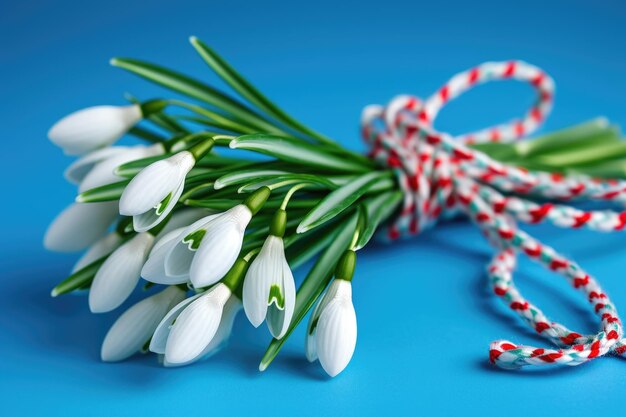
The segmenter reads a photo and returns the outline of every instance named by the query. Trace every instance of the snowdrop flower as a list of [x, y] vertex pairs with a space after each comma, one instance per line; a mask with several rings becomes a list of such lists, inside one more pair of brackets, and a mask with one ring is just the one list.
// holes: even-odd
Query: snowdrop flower
[[[187, 364], [200, 358], [212, 348], [218, 347], [217, 342], [222, 342], [229, 332], [234, 319], [236, 304], [229, 305], [229, 315], [228, 320], [224, 320], [225, 307], [230, 299], [233, 298], [231, 289], [223, 283], [219, 283], [207, 291], [184, 301], [174, 308], [163, 320], [157, 328], [151, 342], [150, 349], [158, 353], [164, 353], [166, 365], [174, 366]], [[228, 327], [222, 329], [221, 340], [217, 340], [218, 331], [222, 322]]]
[[[350, 361], [355, 349], [357, 337], [357, 324], [355, 311], [352, 301], [352, 293], [351, 278], [353, 273], [348, 274], [349, 279], [342, 279], [343, 274], [337, 273], [335, 278], [326, 292], [319, 302], [311, 315], [307, 330], [306, 343], [306, 355], [308, 360], [312, 362], [318, 359], [326, 372], [332, 377], [343, 371]], [[354, 268], [354, 260], [352, 260], [352, 273]], [[351, 250], [345, 253], [355, 254]]]
[[126, 300], [136, 286], [140, 277], [141, 270], [154, 243], [155, 237], [149, 233], [145, 232], [137, 235], [114, 251], [104, 262], [96, 274], [92, 283], [89, 294], [89, 302], [90, 310], [95, 313], [101, 313], [110, 311], [116, 308]]
[[[150, 146], [139, 145], [131, 147], [124, 148], [124, 151], [113, 154], [106, 158], [101, 159], [98, 163], [94, 164], [92, 168], [84, 177], [80, 183], [79, 188], [79, 193], [98, 187], [114, 183], [122, 180], [123, 178], [115, 174], [115, 169], [124, 164], [136, 160], [158, 155], [163, 154], [165, 150], [162, 144], [155, 144]], [[92, 154], [89, 154], [82, 159], [89, 157]], [[113, 147], [104, 149], [115, 149]], [[94, 152], [101, 152], [102, 150]]]
[[214, 144], [214, 140], [205, 133], [200, 133], [192, 136], [205, 137], [202, 141], [194, 146], [188, 151], [181, 151], [170, 157], [153, 163], [140, 171], [130, 182], [122, 194], [119, 205], [120, 214], [133, 217], [133, 225], [135, 230], [139, 232], [149, 230], [167, 217], [177, 203], [184, 189], [185, 178], [196, 162], [209, 152]]
[[95, 242], [104, 235], [111, 224], [118, 217], [117, 202], [111, 202], [87, 203], [74, 203], [61, 212], [50, 225], [47, 230], [44, 239], [44, 245], [47, 249], [55, 251], [68, 252], [78, 251], [86, 248]]
[[194, 223], [184, 230], [163, 255], [164, 273], [169, 276], [191, 281], [194, 287], [199, 288], [208, 286], [220, 280], [233, 265], [241, 249], [245, 230], [252, 216], [251, 210], [245, 204], [240, 204], [222, 213], [208, 216]]
[[283, 239], [286, 217], [285, 210], [279, 210], [272, 223], [270, 234], [265, 241], [261, 251], [252, 263], [245, 277], [243, 288], [243, 301], [245, 313], [252, 324], [257, 328], [266, 318], [270, 332], [274, 338], [279, 339], [283, 337], [291, 322], [295, 306], [296, 292], [294, 279], [292, 273], [285, 257]]
[[55, 123], [49, 131], [48, 136], [52, 142], [63, 149], [66, 154], [75, 155], [81, 155], [110, 145], [115, 142], [143, 118], [160, 111], [168, 104], [164, 100], [151, 100], [140, 104], [134, 104], [126, 106], [99, 106], [91, 107], [74, 112]]
[[128, 149], [128, 147], [120, 146], [112, 146], [98, 149], [89, 153], [78, 159], [68, 166], [64, 172], [64, 176], [68, 182], [78, 185], [97, 164], [107, 159], [123, 153]]
[[173, 230], [161, 237], [155, 244], [151, 251], [147, 260], [143, 266], [141, 272], [141, 277], [150, 282], [158, 284], [174, 285], [187, 282], [189, 277], [185, 274], [180, 276], [171, 276], [166, 273], [165, 268], [165, 257], [181, 237], [181, 234], [186, 230], [186, 226]]
[[72, 155], [80, 155], [109, 145], [116, 141], [143, 118], [141, 106], [137, 104], [125, 106], [99, 106], [91, 107], [74, 112], [55, 123], [49, 131], [48, 136], [52, 142], [63, 149], [65, 153]]
[[122, 235], [114, 231], [101, 238], [92, 245], [81, 257], [74, 266], [71, 273], [74, 273], [80, 270], [104, 256], [109, 254], [119, 247], [123, 241]]
[[196, 163], [192, 154], [187, 151], [182, 151], [168, 158], [156, 162], [141, 170], [131, 181], [125, 189], [120, 199], [120, 214], [133, 217], [133, 223], [135, 231], [146, 231], [153, 227], [168, 215], [177, 203], [183, 191], [186, 176]]
[[[159, 284], [163, 284], [170, 285], [184, 283], [189, 281], [189, 276], [188, 271], [178, 275], [168, 275], [165, 270], [165, 259], [171, 249], [190, 232], [184, 233], [186, 230], [195, 228], [194, 223], [200, 219], [204, 219], [198, 224], [203, 224], [212, 218], [211, 216], [206, 216], [208, 210], [200, 209], [185, 209], [175, 213], [165, 226], [162, 231], [157, 234], [157, 240], [148, 258], [141, 271], [141, 276], [148, 281]], [[191, 222], [193, 227], [188, 227]]]
[[[165, 366], [179, 366], [188, 364], [201, 359], [207, 359], [222, 350], [228, 343], [236, 316], [242, 307], [240, 300], [232, 294], [224, 306], [220, 323], [215, 334], [211, 340], [201, 353], [194, 358], [186, 362], [176, 363], [168, 362], [165, 357], [163, 362]], [[152, 337], [149, 349], [154, 352], [160, 354], [165, 354], [168, 337], [171, 329], [174, 323], [186, 307], [203, 294], [199, 294], [185, 300], [176, 306], [166, 315], [157, 328]]]
[[151, 337], [160, 322], [170, 309], [185, 298], [185, 291], [175, 286], [170, 286], [164, 290], [139, 302], [131, 307], [118, 318], [106, 335], [101, 348], [101, 357], [103, 361], [111, 362], [124, 360], [140, 350]]

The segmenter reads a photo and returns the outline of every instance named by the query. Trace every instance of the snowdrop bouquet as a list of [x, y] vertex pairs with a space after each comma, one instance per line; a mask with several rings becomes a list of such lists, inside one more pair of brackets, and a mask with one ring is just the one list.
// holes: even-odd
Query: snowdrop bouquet
[[[515, 220], [531, 222], [548, 221], [562, 227], [589, 227], [600, 230], [623, 229], [626, 217], [612, 212], [582, 212], [572, 207], [534, 202], [521, 196], [555, 199], [582, 198], [622, 201], [624, 184], [589, 179], [579, 173], [598, 174], [620, 162], [618, 131], [601, 119], [527, 142], [507, 143], [530, 134], [548, 114], [552, 103], [553, 81], [539, 69], [522, 62], [488, 63], [458, 75], [425, 103], [412, 96], [399, 96], [387, 106], [368, 106], [363, 113], [363, 134], [372, 149], [367, 157], [353, 152], [295, 120], [269, 100], [199, 39], [190, 41], [203, 60], [239, 95], [237, 99], [207, 84], [162, 67], [132, 59], [113, 59], [111, 63], [187, 98], [142, 100], [130, 97], [131, 105], [93, 107], [65, 116], [49, 130], [50, 141], [79, 158], [65, 170], [67, 180], [78, 185], [78, 198], [53, 221], [45, 237], [45, 246], [53, 251], [85, 251], [69, 276], [52, 290], [52, 296], [86, 290], [90, 311], [99, 314], [117, 309], [145, 279], [144, 288], [159, 287], [158, 291], [126, 310], [107, 333], [100, 352], [103, 361], [119, 361], [145, 350], [161, 355], [164, 366], [184, 365], [211, 356], [227, 343], [236, 316], [241, 309], [255, 328], [265, 323], [273, 338], [259, 365], [264, 371], [294, 329], [313, 307], [306, 333], [306, 358], [318, 362], [331, 377], [341, 373], [351, 360], [357, 341], [357, 321], [352, 299], [352, 283], [358, 251], [377, 233], [384, 239], [413, 235], [434, 225], [438, 218], [464, 212], [477, 224], [498, 250], [488, 272], [495, 292], [540, 333], [563, 346], [557, 350], [531, 348], [500, 341], [491, 346], [491, 361], [504, 367], [558, 362], [576, 364], [621, 347], [622, 329], [613, 306], [594, 280], [577, 266], [516, 228]], [[446, 102], [474, 85], [502, 77], [529, 81], [538, 91], [540, 97], [524, 119], [455, 139], [432, 128], [433, 119]], [[549, 320], [514, 288], [511, 272], [516, 252], [524, 253], [570, 280], [603, 305], [594, 309], [602, 318], [600, 334], [585, 337]], [[312, 267], [297, 290], [292, 271], [311, 261]], [[118, 147], [115, 143], [127, 133], [143, 140], [145, 144]], [[554, 173], [529, 172], [524, 166]]]

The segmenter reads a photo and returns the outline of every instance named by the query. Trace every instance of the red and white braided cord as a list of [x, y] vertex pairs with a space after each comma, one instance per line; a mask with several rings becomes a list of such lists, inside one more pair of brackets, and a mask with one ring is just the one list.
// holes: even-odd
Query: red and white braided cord
[[[601, 181], [582, 176], [564, 176], [538, 172], [529, 172], [521, 168], [502, 164], [467, 146], [473, 143], [517, 140], [535, 131], [547, 116], [553, 105], [554, 81], [539, 68], [520, 61], [504, 62], [489, 62], [456, 75], [435, 94], [423, 102], [419, 98], [405, 95], [394, 98], [386, 107], [374, 105], [365, 108], [362, 115], [362, 133], [371, 148], [370, 156], [381, 164], [395, 169], [404, 197], [401, 213], [387, 230], [387, 237], [391, 240], [416, 234], [434, 225], [441, 216], [462, 210], [477, 224], [498, 252], [489, 265], [488, 273], [494, 292], [538, 333], [557, 345], [557, 349], [546, 349], [514, 344], [505, 340], [491, 343], [490, 360], [502, 368], [516, 368], [527, 365], [561, 364], [576, 365], [611, 352], [622, 354], [626, 352], [626, 343], [621, 322], [613, 305], [596, 281], [576, 264], [517, 228], [516, 220], [528, 223], [549, 222], [559, 227], [579, 228], [584, 227], [599, 231], [623, 230], [626, 224], [626, 212], [584, 211], [562, 204], [538, 204], [519, 196], [528, 195], [555, 200], [577, 199], [626, 202], [626, 181]], [[522, 119], [454, 138], [433, 128], [434, 119], [446, 103], [478, 84], [503, 79], [512, 79], [529, 82], [537, 91], [538, 99]], [[517, 253], [522, 253], [569, 280], [573, 287], [583, 292], [601, 321], [600, 331], [594, 335], [583, 335], [570, 330], [560, 323], [550, 321], [541, 310], [524, 298], [514, 284], [512, 273], [515, 266]], [[505, 197], [504, 193], [517, 195]]]

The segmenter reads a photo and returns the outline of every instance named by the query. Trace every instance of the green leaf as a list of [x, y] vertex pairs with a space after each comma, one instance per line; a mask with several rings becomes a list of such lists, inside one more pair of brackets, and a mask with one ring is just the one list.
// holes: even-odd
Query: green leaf
[[245, 184], [238, 189], [238, 193], [255, 191], [257, 189], [267, 185], [272, 190], [292, 184], [301, 184], [305, 183], [309, 184], [313, 184], [326, 189], [336, 189], [337, 185], [326, 178], [314, 175], [304, 174], [287, 174], [266, 178], [262, 178], [257, 181], [255, 181]]
[[574, 126], [556, 131], [536, 138], [532, 140], [517, 142], [513, 146], [517, 154], [524, 157], [529, 157], [564, 148], [574, 146], [587, 141], [592, 140], [599, 135], [610, 134], [617, 136], [614, 128], [610, 126], [606, 118], [601, 117]]
[[133, 135], [139, 138], [147, 141], [153, 143], [164, 143], [167, 139], [158, 134], [146, 129], [139, 126], [135, 126], [129, 130], [129, 134]]
[[246, 170], [241, 170], [228, 173], [218, 178], [215, 182], [214, 186], [216, 190], [232, 185], [249, 181], [251, 179], [259, 179], [261, 178], [278, 176], [287, 173], [286, 171], [263, 169], [250, 169]]
[[235, 116], [240, 120], [245, 121], [249, 126], [254, 127], [261, 131], [270, 131], [276, 127], [248, 108], [225, 94], [197, 80], [165, 68], [152, 64], [138, 60], [125, 58], [115, 58], [111, 60], [111, 65], [125, 69], [143, 78], [182, 94], [207, 103]]
[[193, 46], [206, 63], [228, 84], [243, 97], [262, 111], [293, 129], [317, 140], [322, 143], [336, 145], [334, 141], [324, 136], [305, 126], [289, 115], [268, 99], [212, 49], [195, 37], [191, 37], [190, 41]]
[[83, 203], [102, 202], [119, 200], [124, 190], [131, 180], [127, 179], [122, 181], [94, 188], [86, 191], [80, 194], [76, 197], [76, 202]]
[[336, 264], [339, 258], [347, 248], [352, 238], [357, 222], [358, 215], [355, 213], [341, 225], [344, 227], [336, 233], [331, 234], [333, 237], [332, 242], [318, 259], [301, 285], [297, 293], [294, 313], [290, 327], [282, 339], [273, 339], [270, 343], [261, 361], [259, 368], [262, 372], [266, 369], [276, 356], [289, 336], [308, 312], [330, 281], [333, 275]]
[[[241, 203], [241, 200], [227, 199], [222, 199], [214, 198], [216, 199], [192, 200], [194, 199], [185, 200], [184, 204], [189, 206], [196, 207], [207, 208], [220, 211], [227, 210], [236, 205]], [[290, 209], [298, 209], [300, 208], [309, 209], [318, 204], [319, 199], [311, 198], [313, 199], [295, 199], [290, 201], [289, 205]], [[282, 202], [281, 200], [277, 199], [268, 200], [263, 207], [263, 210], [274, 210], [279, 208]]]
[[340, 156], [334, 153], [329, 152], [325, 152], [323, 146], [309, 144], [287, 137], [265, 134], [252, 134], [238, 137], [230, 142], [230, 148], [235, 149], [241, 149], [253, 151], [272, 156], [278, 159], [308, 166], [328, 169], [333, 171], [346, 172], [367, 172], [373, 170], [375, 165], [360, 162], [345, 156]]
[[363, 203], [367, 211], [367, 224], [364, 230], [360, 233], [355, 250], [359, 250], [367, 245], [367, 244], [378, 228], [381, 222], [385, 220], [395, 211], [402, 200], [403, 194], [398, 191], [394, 191], [381, 194], [377, 196], [367, 200]]
[[391, 174], [387, 171], [375, 171], [366, 174], [343, 186], [330, 193], [314, 208], [307, 214], [298, 227], [297, 232], [302, 233], [318, 226], [331, 219], [354, 203], [376, 183]]
[[90, 285], [100, 267], [108, 257], [110, 255], [106, 255], [101, 258], [88, 265], [74, 273], [54, 287], [51, 292], [51, 296], [54, 297], [79, 289], [87, 287]]
[[127, 178], [133, 178], [136, 174], [149, 165], [160, 160], [165, 159], [173, 155], [172, 153], [165, 153], [167, 154], [158, 155], [135, 160], [125, 163], [115, 168], [114, 173], [119, 176]]

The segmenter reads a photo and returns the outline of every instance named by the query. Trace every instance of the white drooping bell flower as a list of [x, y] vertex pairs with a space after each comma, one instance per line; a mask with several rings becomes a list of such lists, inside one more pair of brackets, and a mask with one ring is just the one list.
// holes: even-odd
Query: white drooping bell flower
[[[101, 160], [93, 166], [80, 183], [79, 188], [79, 193], [98, 187], [114, 183], [125, 179], [119, 176], [115, 172], [116, 168], [126, 163], [136, 160], [164, 154], [165, 150], [162, 144], [155, 144], [150, 146], [140, 145], [125, 148], [123, 152], [117, 153]], [[89, 154], [83, 158], [88, 158], [91, 154]], [[104, 149], [115, 149], [113, 147]], [[95, 152], [101, 152], [101, 150]]]
[[139, 104], [124, 106], [99, 106], [91, 107], [74, 112], [55, 123], [49, 131], [48, 136], [52, 142], [63, 149], [66, 154], [79, 155], [110, 145], [116, 141], [143, 118], [142, 109]]
[[94, 243], [81, 257], [74, 266], [72, 270], [72, 274], [76, 272], [106, 255], [110, 254], [122, 244], [123, 240], [122, 236], [115, 231], [104, 236]]
[[157, 240], [150, 253], [147, 260], [143, 266], [141, 272], [141, 277], [150, 282], [158, 284], [173, 285], [184, 283], [189, 280], [188, 275], [176, 276], [170, 276], [166, 274], [165, 267], [165, 259], [171, 248], [177, 243], [186, 227], [183, 227], [173, 230], [163, 236]]
[[245, 230], [252, 216], [251, 210], [245, 204], [240, 204], [222, 213], [208, 216], [196, 222], [184, 230], [176, 241], [172, 243], [164, 257], [165, 274], [171, 277], [177, 277], [181, 279], [190, 280], [194, 287], [200, 288], [212, 285], [223, 277], [233, 265], [241, 249]]
[[142, 170], [132, 179], [122, 194], [119, 205], [120, 214], [133, 217], [133, 225], [135, 230], [139, 232], [148, 230], [155, 226], [167, 217], [178, 201], [183, 191], [186, 176], [195, 164], [195, 159], [192, 153], [188, 151], [182, 151], [170, 157], [153, 163]]
[[[261, 250], [250, 266], [246, 274], [243, 287], [243, 304], [246, 315], [252, 324], [257, 328], [266, 318], [269, 330], [274, 338], [279, 339], [284, 336], [291, 322], [295, 306], [296, 292], [294, 278], [285, 256], [282, 236], [284, 232], [284, 220], [279, 228], [282, 229], [277, 233], [271, 232], [265, 241]], [[275, 218], [281, 213], [286, 213], [281, 209]]]
[[113, 252], [105, 261], [96, 273], [89, 292], [89, 308], [94, 313], [101, 313], [110, 311], [118, 307], [128, 298], [139, 281], [141, 270], [154, 243], [155, 237], [149, 233], [145, 232], [136, 235]]
[[106, 335], [101, 348], [101, 357], [103, 361], [112, 362], [124, 360], [142, 349], [145, 344], [151, 337], [161, 321], [171, 308], [181, 302], [185, 297], [185, 291], [175, 286], [171, 286], [160, 292], [146, 298], [131, 307], [118, 318]]
[[101, 162], [124, 152], [128, 150], [128, 147], [122, 146], [112, 146], [95, 150], [81, 157], [68, 166], [64, 172], [64, 175], [68, 182], [78, 185], [97, 164]]
[[[339, 262], [336, 277], [318, 303], [310, 317], [306, 337], [306, 356], [311, 363], [318, 358], [325, 372], [333, 378], [346, 368], [352, 357], [356, 346], [357, 334], [357, 323], [355, 310], [352, 301], [352, 289], [351, 280], [354, 270], [355, 255], [353, 251], [346, 251], [346, 255]], [[342, 262], [347, 258], [347, 262]]]
[[[236, 308], [236, 304], [229, 307], [231, 317], [225, 317], [225, 307], [233, 296], [230, 288], [223, 283], [219, 283], [203, 293], [184, 301], [172, 309], [159, 325], [153, 336], [150, 347], [151, 350], [165, 355], [164, 362], [170, 366], [177, 366], [184, 365], [199, 359], [208, 352], [210, 348], [218, 347], [218, 343], [224, 341], [230, 331]], [[229, 325], [222, 331], [221, 340], [216, 340], [221, 323]], [[217, 341], [212, 346], [213, 340]]]
[[71, 252], [83, 250], [93, 244], [104, 235], [109, 227], [118, 216], [117, 202], [111, 202], [85, 203], [75, 203], [70, 205], [57, 216], [50, 225], [47, 230], [44, 239], [44, 246], [50, 250], [64, 252]]
[[[236, 316], [242, 307], [241, 301], [234, 295], [231, 296], [223, 307], [221, 319], [217, 331], [211, 340], [200, 354], [187, 362], [174, 363], [168, 362], [165, 357], [163, 362], [165, 366], [182, 366], [202, 359], [206, 359], [217, 353], [227, 345], [232, 332], [232, 329]], [[170, 310], [158, 326], [152, 337], [149, 349], [153, 352], [165, 355], [167, 342], [173, 324], [187, 306], [203, 294], [199, 294], [185, 300]]]
[[184, 238], [183, 234], [189, 227], [189, 223], [193, 224], [200, 219], [207, 219], [207, 210], [203, 209], [185, 209], [178, 212], [174, 213], [163, 229], [157, 235], [157, 240], [148, 258], [141, 271], [141, 276], [148, 281], [159, 284], [171, 285], [183, 283], [189, 281], [189, 277], [188, 270], [186, 273], [174, 276], [167, 275], [165, 271], [165, 262], [166, 256], [177, 243]]

